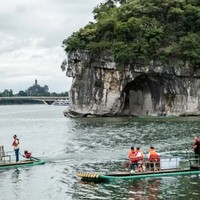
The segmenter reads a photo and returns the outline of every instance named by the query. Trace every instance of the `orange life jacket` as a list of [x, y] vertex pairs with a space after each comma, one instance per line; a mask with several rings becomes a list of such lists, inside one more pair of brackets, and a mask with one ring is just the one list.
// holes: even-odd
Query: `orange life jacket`
[[134, 150], [130, 150], [128, 154], [128, 156], [129, 160], [131, 156], [135, 154], [135, 151]]
[[[137, 151], [133, 154], [131, 155], [129, 159], [130, 159], [131, 162], [136, 162], [141, 161], [139, 162], [143, 161], [144, 157], [144, 155], [140, 149], [139, 151]], [[140, 156], [139, 154], [140, 152]]]
[[12, 146], [17, 146], [19, 143], [19, 139], [14, 139], [13, 144], [12, 142]]
[[137, 158], [136, 154], [132, 154], [129, 159], [131, 163], [132, 162], [133, 164], [133, 162], [137, 162]]
[[150, 162], [159, 162], [160, 160], [160, 158], [156, 151], [152, 149], [151, 151], [150, 149], [150, 155], [148, 159]]
[[144, 156], [144, 155], [141, 149], [137, 152], [136, 158], [137, 156], [137, 161], [141, 162], [142, 160], [143, 162]]

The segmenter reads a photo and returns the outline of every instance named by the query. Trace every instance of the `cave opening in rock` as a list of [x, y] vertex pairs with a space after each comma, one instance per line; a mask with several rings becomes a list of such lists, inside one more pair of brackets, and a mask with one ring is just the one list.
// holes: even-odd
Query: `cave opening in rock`
[[133, 116], [143, 115], [164, 114], [166, 110], [166, 100], [164, 97], [164, 91], [168, 90], [168, 84], [173, 85], [175, 81], [168, 79], [170, 78], [153, 74], [155, 75], [141, 75], [137, 77], [131, 82], [129, 82], [126, 86], [123, 91], [124, 105], [123, 110], [123, 114], [128, 115], [135, 115]]

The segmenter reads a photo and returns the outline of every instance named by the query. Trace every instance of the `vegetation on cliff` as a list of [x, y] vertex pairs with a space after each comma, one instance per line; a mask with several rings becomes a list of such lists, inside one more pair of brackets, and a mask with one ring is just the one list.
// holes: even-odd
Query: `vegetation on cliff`
[[200, 66], [200, 0], [116, 0], [108, 0], [104, 3], [102, 3], [94, 9], [93, 13], [95, 22], [89, 22], [85, 27], [74, 33], [68, 38], [63, 41], [63, 46], [66, 52], [76, 51], [81, 49], [88, 50], [93, 55], [99, 55], [99, 53], [106, 50], [114, 55], [115, 62], [123, 66], [129, 64], [145, 64], [152, 60], [161, 62], [162, 63], [174, 63], [174, 66], [178, 65], [180, 59], [184, 63], [188, 63], [194, 66]]

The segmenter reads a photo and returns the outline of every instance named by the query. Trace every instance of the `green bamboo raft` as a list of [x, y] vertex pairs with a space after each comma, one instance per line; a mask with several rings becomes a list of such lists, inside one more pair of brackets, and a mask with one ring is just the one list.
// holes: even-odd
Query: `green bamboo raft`
[[81, 179], [84, 181], [91, 181], [100, 182], [116, 180], [130, 180], [143, 178], [154, 177], [174, 176], [186, 175], [199, 174], [200, 174], [200, 170], [181, 170], [175, 169], [173, 170], [164, 170], [156, 172], [140, 172], [132, 174], [129, 172], [114, 172], [105, 174], [91, 173], [77, 173], [77, 176], [82, 178]]
[[[175, 159], [170, 158], [168, 159], [164, 159], [160, 162], [167, 162], [167, 163], [171, 162], [172, 163], [168, 165], [170, 166], [173, 162], [176, 166], [174, 168], [166, 167], [162, 168], [162, 167], [161, 163], [150, 163], [155, 166], [159, 164], [159, 169], [158, 167], [155, 171], [154, 169], [156, 168], [151, 169], [147, 168], [145, 172], [138, 172], [132, 173], [128, 171], [121, 171], [109, 172], [104, 174], [102, 173], [79, 172], [78, 171], [77, 176], [81, 178], [81, 180], [86, 181], [101, 182], [117, 180], [131, 180], [144, 178], [155, 177], [176, 176], [187, 175], [200, 174], [200, 162], [196, 162], [196, 160], [192, 158], [185, 160], [187, 159], [179, 159], [175, 158]], [[149, 162], [148, 162], [143, 163], [147, 166], [148, 166]], [[165, 165], [162, 166], [166, 166], [166, 163]]]
[[45, 161], [35, 157], [33, 159], [33, 157], [29, 160], [24, 160], [17, 162], [5, 161], [7, 162], [0, 162], [0, 170], [3, 169], [15, 168], [22, 167], [33, 166], [37, 165], [41, 165], [45, 164]]

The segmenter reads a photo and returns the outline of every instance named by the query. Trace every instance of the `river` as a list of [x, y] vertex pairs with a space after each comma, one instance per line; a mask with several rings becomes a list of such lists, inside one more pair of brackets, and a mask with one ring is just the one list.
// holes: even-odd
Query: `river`
[[127, 200], [166, 199], [194, 200], [199, 199], [200, 191], [200, 178], [198, 175], [157, 178], [151, 178], [129, 181], [116, 181], [108, 183], [85, 183], [76, 177], [76, 172], [85, 170], [91, 172], [98, 171], [105, 172], [117, 166], [114, 163], [126, 161], [127, 153], [132, 145], [141, 147], [144, 152], [147, 152], [150, 145], [154, 145], [159, 152], [166, 152], [172, 150], [180, 150], [191, 149], [191, 145], [195, 134], [200, 135], [200, 117], [167, 118], [155, 119], [131, 118], [64, 118], [63, 113], [64, 107], [60, 106], [40, 105], [7, 105], [5, 106], [0, 106], [0, 145], [4, 145], [5, 151], [12, 151], [12, 135], [17, 134], [20, 140], [20, 152], [27, 150], [31, 151], [34, 156], [39, 157], [46, 160], [46, 164], [36, 166], [5, 170], [0, 170], [0, 200], [68, 200], [72, 199], [76, 200], [83, 199]]

